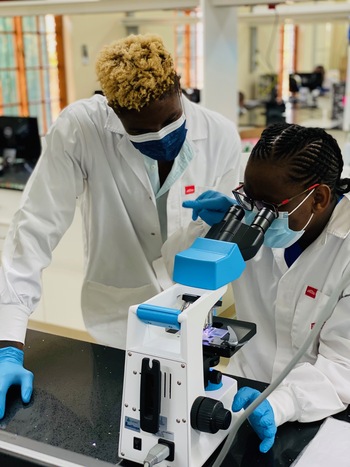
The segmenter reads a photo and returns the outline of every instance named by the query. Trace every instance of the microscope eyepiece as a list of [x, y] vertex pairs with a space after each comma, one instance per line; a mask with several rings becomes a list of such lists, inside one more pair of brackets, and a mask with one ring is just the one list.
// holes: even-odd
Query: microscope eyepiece
[[212, 226], [206, 236], [208, 238], [225, 241], [232, 242], [233, 237], [235, 233], [239, 228], [243, 219], [245, 214], [244, 209], [240, 205], [234, 204], [230, 208], [221, 222]]
[[257, 252], [263, 243], [265, 233], [273, 221], [277, 217], [277, 213], [272, 209], [264, 207], [258, 212], [250, 225], [244, 223], [245, 212], [244, 208], [238, 204], [234, 204], [226, 214], [221, 222], [212, 226], [206, 236], [206, 238], [234, 243], [238, 245], [243, 258], [246, 261], [252, 258]]
[[251, 224], [250, 227], [261, 230], [263, 234], [265, 233], [267, 229], [268, 229], [275, 218], [277, 218], [277, 213], [273, 210], [267, 208], [267, 207], [263, 207], [258, 213]]

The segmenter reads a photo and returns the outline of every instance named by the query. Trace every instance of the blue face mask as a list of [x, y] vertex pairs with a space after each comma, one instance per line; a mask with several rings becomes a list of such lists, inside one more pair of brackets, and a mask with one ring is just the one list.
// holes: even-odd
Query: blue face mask
[[[312, 190], [301, 202], [297, 207], [293, 209], [290, 213], [286, 212], [279, 212], [279, 216], [275, 219], [267, 230], [264, 237], [264, 245], [271, 248], [287, 248], [292, 245], [300, 239], [304, 233], [306, 228], [309, 224], [314, 214], [312, 213], [308, 221], [303, 229], [296, 231], [290, 229], [288, 220], [289, 216], [295, 212], [306, 200], [310, 196], [314, 190]], [[259, 211], [255, 209], [252, 211], [245, 211], [245, 221], [249, 226]]]
[[128, 135], [131, 142], [137, 150], [138, 149], [143, 154], [157, 161], [172, 161], [179, 153], [186, 138], [187, 129], [185, 128], [186, 122], [184, 115], [182, 115], [179, 119], [163, 128], [158, 132], [154, 132], [137, 135]]

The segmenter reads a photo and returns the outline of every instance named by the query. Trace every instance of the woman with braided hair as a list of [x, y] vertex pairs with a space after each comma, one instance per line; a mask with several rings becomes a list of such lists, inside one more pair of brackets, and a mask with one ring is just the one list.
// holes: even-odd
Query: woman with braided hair
[[[233, 191], [234, 199], [214, 192], [208, 192], [183, 206], [193, 208], [193, 218], [201, 217], [211, 224], [220, 221], [232, 203], [239, 203], [245, 208], [245, 221], [248, 225], [262, 206], [275, 210], [277, 216], [266, 233], [263, 245], [254, 258], [246, 262], [246, 268], [240, 278], [233, 282], [237, 319], [257, 323], [257, 333], [231, 360], [227, 369], [232, 374], [269, 383], [280, 373], [305, 341], [332, 293], [348, 275], [349, 280], [342, 290], [331, 314], [307, 351], [282, 383], [249, 417], [252, 426], [262, 440], [259, 450], [266, 452], [273, 444], [277, 426], [289, 421], [310, 422], [321, 419], [344, 410], [350, 402], [350, 196], [350, 180], [341, 178], [343, 163], [341, 152], [335, 139], [321, 128], [305, 128], [298, 125], [283, 123], [266, 128], [251, 153], [246, 167], [243, 183]], [[234, 400], [232, 410], [237, 411], [246, 407], [259, 396], [259, 391], [246, 387], [239, 390]]]

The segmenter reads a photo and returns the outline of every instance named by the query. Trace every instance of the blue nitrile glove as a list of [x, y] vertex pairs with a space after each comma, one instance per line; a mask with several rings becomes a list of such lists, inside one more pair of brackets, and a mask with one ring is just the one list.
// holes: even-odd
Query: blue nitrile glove
[[[254, 430], [262, 441], [260, 444], [259, 448], [261, 452], [265, 453], [273, 446], [277, 429], [274, 418], [273, 410], [269, 402], [265, 399], [252, 413], [248, 418], [249, 421]], [[253, 401], [259, 397], [260, 391], [248, 387], [244, 387], [239, 389], [234, 398], [232, 406], [232, 411], [237, 412], [248, 407]]]
[[21, 395], [24, 403], [29, 403], [33, 389], [33, 381], [34, 377], [33, 373], [23, 368], [24, 355], [23, 351], [14, 347], [7, 347], [3, 348], [0, 348], [0, 419], [4, 417], [7, 391], [11, 385], [21, 385]]
[[216, 191], [208, 190], [200, 195], [196, 200], [190, 201], [184, 201], [182, 206], [186, 208], [193, 208], [192, 219], [195, 221], [199, 217], [204, 220], [207, 224], [211, 226], [220, 222], [224, 217], [227, 212], [233, 204], [237, 204], [236, 200]]

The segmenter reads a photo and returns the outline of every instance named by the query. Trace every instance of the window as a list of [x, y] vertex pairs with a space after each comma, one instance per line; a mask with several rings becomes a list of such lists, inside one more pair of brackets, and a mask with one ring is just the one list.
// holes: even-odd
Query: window
[[17, 116], [29, 116], [38, 118], [40, 133], [44, 134], [60, 111], [66, 104], [62, 32], [62, 17], [50, 15], [43, 16], [0, 17], [0, 115]]
[[202, 16], [199, 7], [193, 10], [176, 11], [177, 19], [179, 23], [176, 27], [175, 34], [176, 47], [175, 58], [175, 63], [176, 69], [181, 78], [181, 84], [183, 88], [194, 88], [201, 89], [203, 86], [203, 25], [201, 21]]

